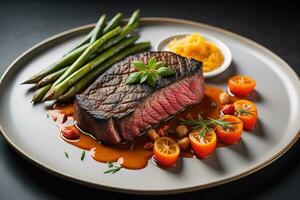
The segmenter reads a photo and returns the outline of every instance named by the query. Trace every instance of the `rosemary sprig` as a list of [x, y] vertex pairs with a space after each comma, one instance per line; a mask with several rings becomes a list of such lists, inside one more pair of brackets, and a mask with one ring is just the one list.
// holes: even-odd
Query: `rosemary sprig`
[[202, 129], [200, 129], [199, 134], [200, 138], [204, 138], [205, 136], [205, 131], [202, 127]]
[[244, 115], [249, 116], [254, 114], [252, 113], [256, 111], [251, 111], [251, 106], [247, 104], [241, 104], [243, 105], [238, 105], [235, 109], [235, 113], [233, 114], [243, 116], [243, 115], [246, 116]]
[[110, 168], [108, 170], [104, 172], [105, 174], [109, 173], [113, 174], [117, 172], [121, 169], [123, 168], [120, 166], [116, 166], [111, 162], [106, 163], [108, 164], [108, 168]]
[[199, 132], [199, 136], [202, 138], [204, 138], [206, 133], [212, 131], [214, 127], [219, 126], [220, 126], [225, 130], [233, 130], [233, 124], [241, 123], [239, 122], [235, 123], [231, 122], [227, 122], [222, 119], [223, 118], [215, 119], [209, 118], [204, 120], [200, 114], [198, 116], [198, 120], [190, 120], [180, 119], [180, 122], [178, 123], [189, 126], [193, 129], [200, 129]]
[[82, 162], [85, 156], [85, 151], [82, 151], [80, 159], [81, 159]]
[[214, 119], [210, 118], [208, 119], [212, 122], [209, 122], [214, 126], [220, 126], [225, 130], [233, 130], [233, 126], [231, 125], [236, 124], [238, 123], [228, 122], [224, 121], [222, 118], [218, 119]]
[[107, 164], [109, 169], [110, 168], [114, 166], [112, 162], [108, 162]]
[[251, 112], [255, 112], [253, 111], [249, 111], [248, 109], [240, 108], [239, 108], [237, 109], [236, 110], [234, 114], [236, 115], [240, 115], [243, 116], [244, 115], [249, 116], [254, 114]]
[[115, 173], [119, 171], [122, 167], [118, 166], [120, 167], [116, 167], [108, 170], [104, 172], [105, 174], [110, 173], [114, 174]]

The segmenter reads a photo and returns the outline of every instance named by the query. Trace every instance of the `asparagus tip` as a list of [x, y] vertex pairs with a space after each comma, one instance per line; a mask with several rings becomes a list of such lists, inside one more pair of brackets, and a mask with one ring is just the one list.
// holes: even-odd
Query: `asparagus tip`
[[42, 102], [49, 101], [47, 100], [52, 100], [53, 96], [54, 98], [55, 92], [53, 89], [50, 89], [46, 94], [42, 100]]
[[30, 78], [20, 84], [32, 84], [37, 82], [38, 76], [34, 75], [35, 76], [31, 76]]
[[32, 103], [40, 102], [40, 95], [37, 90], [33, 95], [31, 102]]
[[39, 88], [43, 86], [40, 82], [38, 82], [35, 87], [38, 89]]
[[29, 79], [21, 83], [21, 85], [27, 84], [31, 84], [36, 83], [31, 79]]
[[40, 101], [36, 98], [35, 94], [32, 98], [31, 103], [35, 103]]

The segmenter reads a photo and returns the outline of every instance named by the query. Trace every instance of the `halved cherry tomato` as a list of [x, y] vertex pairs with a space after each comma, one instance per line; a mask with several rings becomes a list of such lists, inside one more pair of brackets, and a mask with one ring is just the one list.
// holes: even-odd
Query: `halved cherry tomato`
[[168, 137], [160, 137], [155, 141], [153, 150], [154, 154], [154, 157], [158, 164], [165, 167], [171, 167], [175, 165], [179, 156], [180, 152], [180, 149], [178, 144], [172, 139]]
[[227, 104], [223, 106], [221, 110], [222, 114], [226, 115], [230, 115], [234, 114], [235, 110], [235, 108], [233, 104]]
[[200, 136], [200, 131], [193, 131], [193, 132], [189, 134], [190, 141], [191, 143], [192, 149], [196, 155], [200, 158], [205, 158], [212, 154], [216, 148], [216, 141], [217, 139], [216, 134], [212, 129], [210, 132], [206, 132], [204, 135], [204, 137]]
[[235, 111], [235, 115], [243, 121], [243, 129], [247, 131], [251, 131], [255, 126], [257, 121], [258, 116], [257, 109], [253, 102], [246, 100], [239, 100], [235, 102], [234, 101]]
[[72, 140], [76, 140], [80, 138], [80, 136], [79, 136], [77, 128], [74, 126], [65, 126], [67, 127], [63, 127], [61, 130], [62, 135], [65, 139]]
[[240, 97], [244, 97], [249, 95], [254, 89], [256, 85], [256, 81], [250, 77], [246, 76], [236, 75], [238, 76], [234, 76], [228, 80], [228, 86], [230, 90], [235, 96]]
[[231, 127], [226, 129], [226, 127], [224, 130], [224, 127], [218, 126], [215, 129], [216, 135], [217, 133], [218, 138], [222, 143], [231, 145], [237, 143], [240, 139], [242, 134], [243, 128], [243, 123], [238, 117], [231, 115], [226, 115], [222, 116], [222, 118], [223, 121], [231, 123]]

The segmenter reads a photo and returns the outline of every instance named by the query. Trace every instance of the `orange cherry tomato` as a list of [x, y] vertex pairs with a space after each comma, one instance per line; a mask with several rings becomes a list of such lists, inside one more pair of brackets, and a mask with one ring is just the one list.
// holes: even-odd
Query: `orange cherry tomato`
[[158, 164], [165, 167], [171, 167], [175, 165], [179, 157], [180, 151], [179, 144], [178, 146], [177, 142], [172, 139], [168, 137], [160, 137], [155, 141], [153, 150], [154, 154], [154, 157]]
[[216, 148], [216, 141], [217, 139], [216, 134], [212, 129], [210, 132], [206, 132], [204, 135], [204, 137], [200, 136], [200, 131], [194, 131], [191, 133], [189, 135], [190, 140], [192, 149], [196, 155], [200, 158], [205, 158], [212, 154]]
[[256, 81], [250, 77], [246, 76], [236, 75], [238, 76], [234, 76], [228, 80], [228, 86], [230, 90], [235, 96], [240, 97], [244, 97], [249, 95], [254, 89], [256, 85]]
[[217, 126], [215, 129], [215, 131], [219, 140], [223, 143], [226, 144], [231, 145], [236, 143], [239, 142], [242, 134], [243, 128], [243, 122], [238, 117], [231, 115], [225, 115], [221, 118], [224, 122], [228, 122], [231, 123], [231, 127], [227, 128], [227, 129], [221, 126]]
[[235, 102], [234, 101], [235, 111], [235, 115], [243, 121], [243, 129], [247, 131], [251, 131], [255, 127], [257, 120], [258, 116], [257, 109], [253, 102], [246, 100], [239, 100]]

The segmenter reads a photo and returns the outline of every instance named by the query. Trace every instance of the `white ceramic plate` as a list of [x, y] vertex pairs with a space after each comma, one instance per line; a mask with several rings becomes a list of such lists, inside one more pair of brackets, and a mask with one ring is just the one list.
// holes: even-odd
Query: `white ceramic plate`
[[[204, 77], [206, 78], [210, 78], [218, 75], [224, 72], [230, 65], [232, 61], [232, 57], [230, 49], [229, 50], [228, 46], [218, 39], [209, 35], [201, 33], [205, 40], [213, 43], [219, 48], [224, 57], [224, 61], [223, 62], [219, 67], [212, 71], [208, 72], [204, 72]], [[181, 39], [192, 33], [184, 33], [182, 34], [178, 34], [171, 36], [168, 37], [159, 42], [156, 48], [156, 50], [161, 51], [170, 51], [170, 49], [166, 46], [174, 39]]]
[[[239, 144], [226, 148], [220, 148], [209, 158], [205, 160], [191, 159], [182, 159], [178, 167], [168, 170], [161, 169], [150, 162], [146, 168], [137, 171], [123, 169], [115, 174], [102, 174], [107, 169], [107, 165], [93, 161], [88, 155], [84, 161], [80, 160], [81, 150], [64, 142], [59, 139], [57, 127], [50, 119], [46, 117], [45, 104], [33, 106], [30, 102], [32, 94], [28, 85], [19, 84], [31, 75], [47, 66], [60, 57], [69, 50], [91, 29], [93, 25], [84, 26], [70, 30], [43, 41], [27, 51], [14, 61], [1, 79], [0, 88], [0, 106], [1, 114], [0, 118], [1, 132], [10, 145], [26, 158], [46, 170], [61, 177], [92, 186], [122, 192], [136, 193], [159, 194], [186, 192], [222, 184], [245, 176], [258, 170], [275, 160], [290, 148], [299, 137], [300, 119], [300, 82], [294, 71], [280, 58], [265, 48], [245, 38], [221, 29], [199, 23], [181, 20], [164, 18], [143, 18], [141, 22], [140, 32], [142, 36], [141, 41], [150, 40], [154, 48], [164, 38], [184, 32], [199, 32], [217, 38], [227, 44], [231, 50], [233, 58], [232, 66], [220, 75], [208, 80], [207, 84], [216, 85], [225, 88], [227, 79], [234, 74], [244, 74], [253, 77], [257, 82], [256, 92], [249, 97], [257, 105], [259, 112], [259, 121], [253, 133], [244, 133], [242, 140]], [[65, 158], [64, 151], [69, 152], [69, 159]]]

